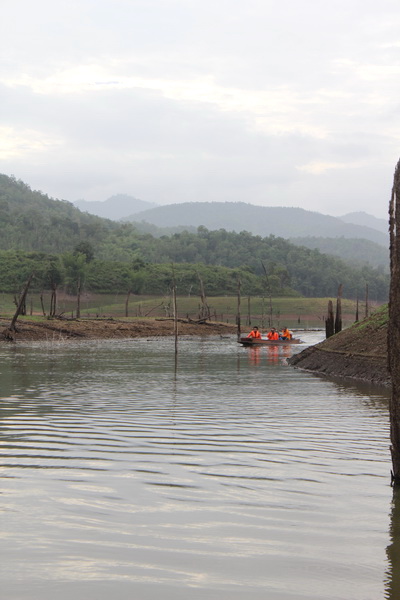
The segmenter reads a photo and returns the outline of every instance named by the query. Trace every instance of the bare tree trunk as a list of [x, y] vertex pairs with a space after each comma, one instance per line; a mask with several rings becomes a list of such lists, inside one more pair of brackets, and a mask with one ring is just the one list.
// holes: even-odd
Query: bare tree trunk
[[392, 482], [396, 485], [400, 485], [400, 160], [396, 166], [389, 209], [390, 256], [391, 279], [390, 284], [388, 338], [387, 342], [388, 350], [388, 367], [391, 377], [392, 389], [390, 403], [390, 429], [392, 465]]
[[365, 318], [368, 318], [369, 314], [369, 291], [368, 284], [366, 284], [365, 293]]
[[50, 317], [54, 318], [56, 314], [57, 298], [57, 286], [54, 284], [52, 287], [51, 297], [50, 304]]
[[335, 328], [335, 333], [341, 332], [342, 328], [342, 311], [341, 302], [343, 286], [342, 284], [339, 284], [338, 288], [337, 299], [336, 309]]
[[[43, 316], [46, 316], [45, 308], [44, 308], [43, 291], [40, 296], [41, 307], [42, 309]], [[51, 306], [50, 308], [50, 315], [51, 313]]]
[[273, 321], [273, 315], [272, 296], [272, 292], [269, 279], [267, 270], [262, 260], [261, 262], [265, 275], [267, 284], [267, 288], [269, 296], [269, 326], [272, 327]]
[[25, 286], [23, 291], [21, 294], [17, 308], [17, 309], [13, 317], [9, 327], [9, 331], [11, 332], [15, 332], [15, 325], [19, 315], [22, 314], [22, 308], [27, 305], [26, 304], [26, 296], [32, 280], [34, 275], [33, 272], [28, 279]]
[[357, 294], [356, 305], [356, 309], [355, 322], [358, 322], [359, 320], [359, 299]]
[[81, 279], [79, 276], [77, 287], [77, 303], [76, 318], [79, 319], [80, 317], [80, 313], [81, 295]]
[[334, 335], [335, 331], [334, 330], [334, 321], [333, 304], [332, 300], [328, 300], [328, 314], [327, 318], [325, 322], [326, 334], [326, 338], [328, 338]]
[[198, 276], [200, 284], [200, 290], [202, 305], [200, 318], [205, 319], [209, 319], [210, 321], [210, 309], [207, 303], [203, 282], [199, 274], [198, 275]]
[[129, 290], [127, 294], [126, 300], [125, 303], [125, 317], [128, 317], [129, 308], [128, 310], [129, 303], [129, 300], [131, 292], [131, 290]]
[[263, 295], [262, 300], [262, 311], [261, 326], [263, 330], [265, 326], [264, 315], [264, 305], [265, 299]]

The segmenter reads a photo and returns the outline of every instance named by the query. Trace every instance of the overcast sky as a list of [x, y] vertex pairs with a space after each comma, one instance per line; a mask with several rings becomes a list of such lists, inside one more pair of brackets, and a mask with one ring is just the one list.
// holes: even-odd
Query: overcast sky
[[121, 192], [159, 205], [187, 201], [239, 201], [268, 206], [295, 206], [337, 216], [360, 209], [386, 219], [394, 169], [400, 155], [400, 9], [399, 0], [77, 0], [1, 0], [0, 51], [0, 170], [57, 199], [99, 201]]

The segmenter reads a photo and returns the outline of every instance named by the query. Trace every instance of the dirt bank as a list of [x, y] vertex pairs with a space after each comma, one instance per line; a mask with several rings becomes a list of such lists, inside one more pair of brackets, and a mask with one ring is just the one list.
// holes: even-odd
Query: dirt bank
[[[172, 320], [164, 319], [71, 319], [28, 320], [24, 318], [17, 321], [16, 331], [11, 334], [8, 330], [10, 321], [0, 321], [0, 339], [1, 343], [24, 341], [32, 341], [70, 339], [96, 339], [125, 338], [164, 336], [174, 335], [174, 324]], [[228, 335], [236, 332], [236, 326], [227, 324], [215, 322], [198, 324], [194, 322], [180, 321], [178, 325], [178, 335]]]
[[290, 364], [299, 368], [325, 375], [363, 381], [376, 385], [390, 386], [390, 378], [387, 368], [387, 307], [382, 307], [369, 318], [361, 322], [355, 324], [349, 328], [316, 345], [306, 349], [289, 360]]

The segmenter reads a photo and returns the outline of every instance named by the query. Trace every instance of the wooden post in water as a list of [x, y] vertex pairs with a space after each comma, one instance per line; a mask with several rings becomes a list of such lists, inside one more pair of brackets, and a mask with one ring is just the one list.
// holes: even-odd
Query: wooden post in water
[[176, 366], [176, 362], [178, 350], [178, 324], [177, 305], [176, 282], [174, 265], [172, 265], [172, 274], [173, 278], [172, 291], [172, 305], [173, 311], [174, 331], [175, 353], [175, 368]]
[[391, 377], [391, 397], [389, 406], [390, 410], [390, 430], [392, 465], [392, 482], [394, 486], [400, 484], [400, 160], [396, 166], [389, 209], [390, 258], [390, 264], [391, 276], [389, 298], [389, 316], [387, 346], [388, 350], [388, 367]]
[[177, 304], [176, 285], [174, 280], [173, 291], [173, 304], [174, 324], [174, 328], [175, 350], [175, 355], [177, 355], [178, 349], [178, 329]]
[[334, 335], [335, 331], [334, 330], [334, 321], [333, 304], [332, 300], [328, 300], [328, 315], [325, 322], [326, 335], [326, 339]]
[[341, 331], [342, 329], [342, 311], [341, 302], [343, 286], [342, 284], [339, 284], [338, 288], [337, 299], [336, 307], [335, 328], [335, 334]]
[[237, 330], [237, 339], [239, 340], [241, 336], [241, 314], [240, 310], [241, 302], [241, 282], [239, 278], [237, 281], [238, 286], [237, 297], [237, 314], [236, 318]]

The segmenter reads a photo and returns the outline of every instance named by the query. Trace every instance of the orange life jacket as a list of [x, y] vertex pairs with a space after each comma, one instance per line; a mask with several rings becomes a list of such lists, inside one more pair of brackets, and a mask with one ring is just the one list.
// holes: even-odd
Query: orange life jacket
[[292, 337], [292, 336], [291, 332], [287, 329], [283, 329], [281, 335], [284, 338], [291, 339]]
[[277, 340], [279, 339], [279, 335], [278, 332], [274, 331], [276, 332], [270, 332], [267, 334], [267, 338], [270, 340]]
[[254, 331], [252, 330], [248, 335], [247, 337], [250, 338], [261, 338], [261, 334], [260, 331]]

